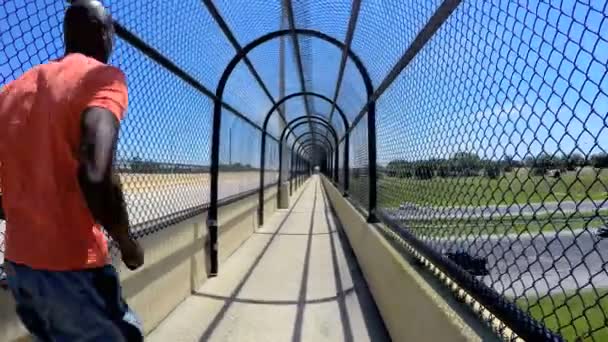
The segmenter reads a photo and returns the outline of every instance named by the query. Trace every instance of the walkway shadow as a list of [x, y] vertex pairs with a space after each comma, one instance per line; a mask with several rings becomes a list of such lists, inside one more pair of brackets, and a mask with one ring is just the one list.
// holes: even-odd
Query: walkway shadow
[[[331, 251], [334, 268], [334, 276], [336, 283], [336, 290], [341, 291], [343, 287], [339, 266], [336, 243], [341, 247], [353, 284], [355, 294], [362, 312], [365, 325], [371, 341], [391, 341], [390, 337], [370, 292], [365, 279], [360, 269], [355, 256], [345, 235], [341, 224], [337, 218], [337, 215], [328, 200], [325, 191], [322, 191], [325, 205], [325, 211], [324, 215], [329, 229], [334, 229], [337, 233], [337, 242], [332, 233], [330, 236]], [[345, 336], [345, 341], [354, 341], [353, 336], [345, 295], [338, 299], [341, 319]]]
[[[204, 342], [208, 341], [223, 319], [226, 313], [233, 303], [237, 302], [238, 295], [241, 291], [268, 250], [270, 246], [283, 228], [290, 215], [301, 199], [306, 190], [311, 183], [307, 183], [304, 188], [300, 193], [293, 206], [290, 208], [278, 227], [255, 260], [243, 278], [232, 292], [218, 313], [207, 327], [199, 340], [199, 341]], [[193, 293], [194, 295], [203, 296], [207, 296], [204, 294]]]
[[[288, 219], [300, 201], [306, 189], [302, 191], [277, 228], [273, 233], [263, 233], [272, 235], [241, 280], [229, 296], [224, 296], [207, 293], [195, 292], [194, 296], [224, 301], [223, 306], [206, 328], [199, 341], [209, 341], [230, 308], [235, 303], [281, 306], [296, 306], [296, 312], [294, 320], [291, 342], [299, 342], [303, 340], [304, 320], [306, 305], [337, 302], [343, 334], [343, 341], [354, 342], [356, 337], [354, 333], [347, 303], [355, 303], [347, 300], [347, 296], [356, 296], [369, 339], [373, 341], [391, 341], [384, 325], [351, 249], [343, 234], [342, 229], [330, 205], [323, 188], [316, 181], [308, 233], [281, 233]], [[306, 247], [298, 297], [294, 300], [272, 300], [253, 298], [240, 298], [239, 295], [253, 274], [276, 237], [282, 235], [307, 236]], [[329, 235], [329, 240], [331, 251], [331, 261], [333, 266], [336, 295], [312, 299], [307, 299], [312, 249], [312, 240], [315, 235]], [[325, 207], [323, 214], [329, 232], [313, 233], [319, 192]], [[345, 289], [342, 279], [343, 272], [340, 268], [340, 248], [344, 254], [349, 274], [353, 281], [353, 287]]]

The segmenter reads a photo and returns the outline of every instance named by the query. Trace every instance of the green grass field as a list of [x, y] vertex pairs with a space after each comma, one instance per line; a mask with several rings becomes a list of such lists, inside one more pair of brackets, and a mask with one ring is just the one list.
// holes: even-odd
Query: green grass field
[[469, 177], [442, 178], [438, 177], [428, 180], [412, 178], [381, 177], [378, 182], [379, 190], [379, 203], [381, 207], [394, 208], [405, 202], [434, 206], [478, 206], [498, 204], [553, 202], [564, 200], [580, 201], [586, 199], [603, 200], [608, 198], [608, 169], [597, 170], [589, 168], [564, 173], [560, 178], [533, 176], [524, 168], [508, 173], [496, 179], [481, 176]]
[[578, 294], [555, 294], [539, 299], [521, 299], [516, 302], [522, 309], [528, 310], [532, 317], [543, 322], [547, 328], [562, 335], [568, 341], [608, 341], [608, 327], [606, 323], [608, 316], [608, 290], [597, 291], [591, 290], [585, 290]]

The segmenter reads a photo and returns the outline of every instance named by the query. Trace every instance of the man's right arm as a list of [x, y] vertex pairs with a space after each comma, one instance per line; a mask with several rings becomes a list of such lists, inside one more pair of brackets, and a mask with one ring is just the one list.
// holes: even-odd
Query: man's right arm
[[128, 215], [120, 182], [117, 176], [113, 175], [112, 164], [118, 139], [119, 123], [114, 114], [106, 109], [98, 107], [92, 107], [85, 110], [82, 117], [81, 158], [79, 174], [79, 181], [87, 204], [93, 216], [108, 232], [113, 240], [117, 242], [123, 255], [123, 259], [129, 268], [138, 268], [143, 262], [143, 256], [139, 247], [129, 234], [129, 228]]

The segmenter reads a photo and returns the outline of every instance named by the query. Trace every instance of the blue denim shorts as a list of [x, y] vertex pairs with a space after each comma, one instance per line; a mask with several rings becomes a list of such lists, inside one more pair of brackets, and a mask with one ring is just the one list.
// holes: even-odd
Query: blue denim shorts
[[140, 321], [122, 298], [119, 279], [114, 267], [110, 266], [79, 271], [68, 271], [62, 272], [35, 270], [28, 267], [7, 261], [5, 264], [8, 286], [16, 301], [16, 311], [25, 326], [38, 340], [45, 341], [144, 341]]

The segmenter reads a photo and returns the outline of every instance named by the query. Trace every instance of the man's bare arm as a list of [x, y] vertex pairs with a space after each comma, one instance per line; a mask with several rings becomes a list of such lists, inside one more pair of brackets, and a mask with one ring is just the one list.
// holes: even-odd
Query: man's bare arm
[[93, 107], [88, 109], [83, 113], [82, 120], [81, 156], [79, 175], [79, 180], [87, 204], [94, 218], [107, 230], [110, 235], [118, 244], [123, 255], [123, 259], [129, 268], [138, 268], [143, 262], [143, 256], [139, 247], [130, 236], [128, 215], [121, 185], [119, 178], [112, 173], [112, 165], [117, 143], [119, 128], [119, 122], [111, 112], [103, 108]]
[[94, 107], [88, 109], [83, 113], [82, 122], [81, 162], [79, 176], [82, 189], [87, 203], [95, 219], [99, 221], [115, 240], [119, 241], [128, 236], [128, 218], [120, 183], [112, 174], [112, 161], [116, 149], [119, 127], [118, 121], [112, 113], [105, 109]]

